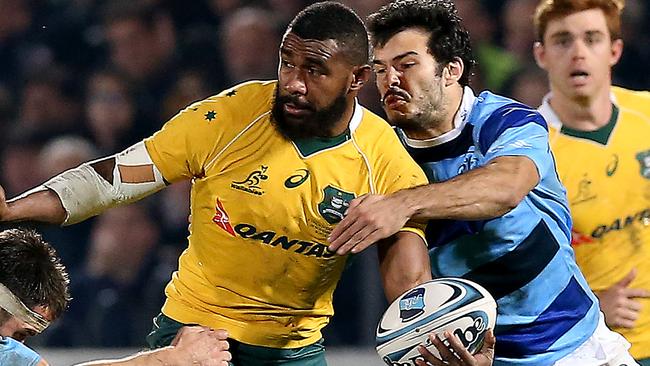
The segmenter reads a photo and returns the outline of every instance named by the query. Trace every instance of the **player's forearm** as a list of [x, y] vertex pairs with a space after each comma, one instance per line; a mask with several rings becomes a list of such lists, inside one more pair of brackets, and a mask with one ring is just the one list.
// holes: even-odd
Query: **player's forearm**
[[415, 220], [444, 219], [474, 220], [491, 219], [505, 214], [517, 206], [539, 181], [539, 176], [534, 164], [530, 159], [522, 157], [500, 157], [483, 167], [478, 168], [444, 182], [431, 184], [402, 191], [396, 193], [398, 200], [403, 202], [410, 211], [410, 217]]
[[427, 281], [431, 279], [431, 274], [429, 258], [426, 244], [422, 238], [415, 234], [410, 232], [399, 232], [394, 236], [381, 241], [378, 248], [380, 267], [385, 294], [388, 301], [391, 302], [401, 294], [417, 285]]
[[2, 219], [2, 221], [14, 222], [31, 220], [57, 224], [61, 224], [65, 220], [66, 212], [57, 194], [47, 188], [33, 193], [29, 193], [7, 202], [8, 209]]
[[174, 360], [174, 349], [172, 346], [151, 351], [145, 352], [121, 359], [113, 360], [103, 360], [88, 362], [76, 365], [77, 366], [145, 366], [149, 365], [154, 366], [180, 366], [180, 364]]

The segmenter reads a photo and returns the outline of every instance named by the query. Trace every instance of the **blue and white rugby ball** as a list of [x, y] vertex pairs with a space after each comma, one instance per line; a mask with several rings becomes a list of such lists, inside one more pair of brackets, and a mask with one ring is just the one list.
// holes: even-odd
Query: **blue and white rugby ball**
[[376, 336], [377, 352], [385, 363], [392, 366], [406, 366], [415, 365], [415, 359], [422, 359], [417, 347], [422, 344], [426, 346], [439, 359], [437, 350], [428, 339], [428, 333], [442, 334], [446, 330], [458, 336], [471, 354], [481, 349], [486, 329], [494, 329], [496, 318], [496, 303], [492, 296], [481, 286], [471, 281], [460, 278], [439, 278], [422, 284], [406, 292], [396, 299], [387, 309], [378, 324]]

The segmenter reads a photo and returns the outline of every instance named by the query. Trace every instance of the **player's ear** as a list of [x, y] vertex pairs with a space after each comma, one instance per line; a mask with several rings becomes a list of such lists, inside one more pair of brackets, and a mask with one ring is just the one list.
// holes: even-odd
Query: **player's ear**
[[361, 89], [369, 80], [371, 76], [372, 71], [369, 65], [363, 65], [355, 68], [353, 72], [353, 77], [350, 86], [350, 91], [357, 91]]
[[621, 56], [623, 51], [623, 40], [619, 38], [612, 41], [611, 50], [612, 57], [610, 61], [610, 67], [612, 67], [617, 64], [620, 59]]
[[445, 86], [449, 86], [453, 84], [458, 82], [462, 76], [464, 71], [464, 63], [461, 58], [456, 57], [446, 65], [442, 71], [442, 75], [444, 80]]
[[545, 70], [545, 63], [546, 65], [545, 56], [545, 52], [544, 43], [538, 41], [534, 43], [533, 47], [533, 51], [534, 57], [536, 62], [539, 67]]

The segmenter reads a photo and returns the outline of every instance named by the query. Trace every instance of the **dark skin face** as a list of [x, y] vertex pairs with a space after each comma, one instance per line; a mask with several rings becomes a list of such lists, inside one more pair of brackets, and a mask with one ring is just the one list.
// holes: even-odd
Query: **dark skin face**
[[354, 98], [361, 86], [369, 77], [369, 65], [353, 66], [344, 56], [344, 51], [333, 39], [324, 40], [302, 39], [290, 31], [285, 34], [280, 49], [280, 63], [278, 73], [278, 84], [272, 113], [274, 122], [278, 128], [287, 138], [294, 139], [317, 137], [332, 137], [342, 134], [347, 128], [354, 109]]

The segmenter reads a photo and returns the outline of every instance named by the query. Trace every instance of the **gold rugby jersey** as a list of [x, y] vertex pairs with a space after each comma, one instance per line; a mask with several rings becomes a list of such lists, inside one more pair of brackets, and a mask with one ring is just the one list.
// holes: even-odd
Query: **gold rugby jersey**
[[[228, 330], [232, 338], [248, 344], [279, 348], [301, 347], [316, 342], [333, 312], [332, 295], [347, 259], [327, 251], [327, 238], [333, 227], [342, 217], [351, 199], [370, 192], [383, 194], [427, 183], [425, 175], [403, 148], [391, 127], [383, 120], [357, 104], [347, 133], [335, 138], [293, 142], [284, 138], [271, 123], [271, 112], [276, 82], [249, 82], [194, 104], [179, 113], [145, 143], [152, 160], [169, 182], [192, 178], [190, 243], [179, 259], [179, 268], [166, 288], [167, 300], [163, 307], [164, 314], [182, 323], [196, 323]], [[413, 231], [424, 239], [423, 226], [408, 223], [404, 230]]]
[[[613, 86], [612, 97], [614, 109], [610, 122], [598, 130], [591, 132], [577, 131], [563, 127], [548, 103], [548, 97], [539, 109], [550, 125], [550, 143], [556, 159], [559, 176], [566, 188], [573, 220], [574, 234], [573, 246], [578, 264], [590, 285], [596, 291], [604, 290], [625, 277], [632, 268], [637, 268], [638, 274], [630, 286], [650, 290], [650, 93], [631, 91]], [[650, 358], [650, 299], [637, 299], [644, 305], [634, 329], [614, 329], [626, 337], [632, 344], [631, 352], [635, 358]]]

